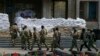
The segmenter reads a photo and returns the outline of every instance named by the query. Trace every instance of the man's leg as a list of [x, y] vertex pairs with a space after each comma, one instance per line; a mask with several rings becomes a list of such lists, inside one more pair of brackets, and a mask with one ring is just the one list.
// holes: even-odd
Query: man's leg
[[51, 46], [51, 51], [55, 50], [54, 49], [54, 45], [52, 41]]
[[89, 50], [87, 51], [91, 51], [90, 47], [87, 45], [87, 42], [84, 43], [85, 47]]
[[44, 41], [44, 44], [47, 49], [48, 51], [49, 49], [46, 43]]
[[42, 44], [42, 40], [40, 38], [39, 44], [40, 48], [39, 48], [41, 51]]
[[83, 43], [80, 48], [80, 50], [81, 52], [84, 45], [84, 43]]
[[73, 51], [71, 50], [73, 49], [75, 45], [74, 41], [75, 42], [73, 38], [71, 46], [69, 50], [69, 51]]
[[60, 38], [58, 41], [58, 45], [60, 48]]
[[75, 39], [73, 43], [74, 45], [77, 49], [78, 52], [79, 50], [77, 43], [77, 40]]
[[14, 44], [15, 39], [14, 41], [15, 36], [12, 34], [11, 37], [12, 46], [14, 47], [15, 45], [14, 46], [15, 42]]
[[37, 43], [39, 50], [41, 50], [41, 47], [38, 40]]
[[21, 40], [21, 48], [24, 49], [24, 42], [25, 41]]
[[15, 45], [15, 39], [12, 39], [12, 44], [14, 48]]
[[27, 40], [25, 40], [24, 44], [24, 48], [26, 51], [27, 47]]
[[33, 39], [31, 49], [32, 50], [35, 43], [36, 43]]
[[29, 39], [27, 39], [28, 48], [30, 51], [30, 43]]
[[74, 47], [75, 46], [73, 42], [69, 51], [73, 51], [72, 50]]
[[93, 48], [97, 51], [99, 50], [92, 44], [92, 48]]

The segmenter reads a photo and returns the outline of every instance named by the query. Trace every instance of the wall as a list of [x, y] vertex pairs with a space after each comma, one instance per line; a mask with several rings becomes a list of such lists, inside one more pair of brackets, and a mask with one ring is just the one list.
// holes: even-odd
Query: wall
[[76, 18], [76, 0], [68, 0], [68, 17], [75, 18]]
[[52, 17], [51, 15], [52, 11], [51, 13], [51, 8], [52, 0], [43, 0], [43, 17], [47, 18], [51, 18]]

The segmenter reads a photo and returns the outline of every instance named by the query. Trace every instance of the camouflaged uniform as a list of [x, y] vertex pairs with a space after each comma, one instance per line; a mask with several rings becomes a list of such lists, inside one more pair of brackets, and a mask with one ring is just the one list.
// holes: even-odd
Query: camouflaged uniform
[[70, 50], [71, 52], [73, 48], [76, 47], [78, 52], [79, 50], [79, 49], [77, 45], [77, 41], [78, 35], [77, 31], [72, 34], [73, 39], [72, 40], [72, 44]]
[[40, 48], [39, 41], [39, 37], [37, 31], [36, 33], [36, 28], [32, 34], [32, 45], [31, 50], [32, 50], [35, 43], [37, 43], [39, 50]]
[[51, 44], [51, 51], [55, 50], [54, 49], [54, 48], [58, 48], [56, 47], [60, 48], [60, 41], [61, 33], [58, 31], [54, 29], [53, 28], [54, 33], [53, 31], [53, 40]]
[[26, 49], [26, 39], [24, 34], [24, 30], [23, 29], [20, 33], [21, 39], [21, 47], [22, 49]]
[[80, 48], [80, 50], [81, 52], [84, 45], [90, 52], [91, 50], [89, 46], [88, 47], [88, 42], [89, 40], [87, 36], [88, 36], [88, 34], [84, 28], [82, 31], [82, 33], [80, 37], [82, 38], [83, 43]]
[[57, 48], [58, 46], [60, 49], [60, 41], [61, 33], [59, 31], [55, 31], [54, 36], [54, 42], [57, 44], [55, 44]]
[[97, 51], [99, 50], [93, 45], [95, 41], [94, 38], [95, 38], [95, 34], [93, 32], [89, 32], [91, 33], [88, 33], [88, 39], [89, 37], [88, 45], [90, 49], [91, 47], [95, 49]]
[[40, 47], [43, 43], [47, 49], [48, 50], [49, 49], [46, 43], [45, 43], [47, 32], [47, 31], [45, 28], [41, 29], [40, 34]]
[[13, 25], [10, 27], [10, 31], [11, 37], [12, 45], [15, 46], [15, 39], [18, 37], [17, 33], [19, 32], [17, 25]]
[[[26, 50], [26, 48], [30, 49], [30, 41], [31, 37], [31, 33], [27, 28], [23, 30], [23, 34], [22, 41]], [[28, 43], [28, 47], [27, 45]]]

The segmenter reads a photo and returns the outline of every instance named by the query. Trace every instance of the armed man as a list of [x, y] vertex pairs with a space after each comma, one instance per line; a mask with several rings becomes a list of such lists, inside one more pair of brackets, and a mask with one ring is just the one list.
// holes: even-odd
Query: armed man
[[59, 31], [58, 26], [57, 28], [53, 28], [53, 40], [51, 46], [51, 51], [55, 50], [53, 49], [56, 48], [61, 48], [60, 45], [61, 33]]
[[34, 27], [33, 30], [34, 32], [32, 34], [32, 43], [31, 50], [32, 50], [35, 43], [37, 43], [39, 50], [40, 50], [39, 40], [39, 36], [37, 32], [36, 27]]
[[79, 50], [79, 49], [77, 45], [78, 33], [76, 29], [77, 28], [73, 28], [72, 38], [73, 36], [73, 38], [71, 47], [69, 51], [72, 51], [73, 48], [76, 47], [78, 52]]
[[12, 26], [11, 24], [10, 31], [12, 44], [12, 46], [15, 46], [15, 40], [18, 36], [19, 29], [18, 28], [17, 24], [15, 22]]
[[95, 38], [96, 38], [94, 33], [93, 30], [89, 29], [88, 30], [88, 36], [87, 37], [89, 38], [88, 45], [91, 49], [91, 46], [93, 48], [97, 51], [99, 50], [94, 46]]
[[24, 33], [24, 31], [26, 27], [25, 25], [22, 29], [21, 33], [20, 31], [21, 43], [21, 48], [24, 50], [26, 50], [26, 39]]
[[51, 51], [54, 51], [54, 47], [55, 49], [56, 47], [55, 43], [56, 45], [55, 40], [55, 28], [53, 28], [53, 37], [51, 45]]
[[[22, 31], [21, 36], [22, 48], [24, 48], [26, 51], [27, 47], [30, 51], [30, 45], [31, 33], [29, 29], [28, 30], [27, 26], [24, 26]], [[27, 46], [27, 44], [28, 44], [28, 45]]]
[[88, 50], [89, 51], [91, 51], [90, 47], [88, 46], [88, 42], [89, 40], [87, 36], [89, 34], [85, 31], [87, 30], [83, 28], [82, 31], [80, 38], [81, 38], [83, 42], [80, 48], [80, 50], [81, 52], [84, 45]]
[[47, 33], [47, 31], [43, 25], [41, 26], [40, 37], [40, 47], [43, 43], [47, 49], [48, 52], [49, 49], [46, 43], [45, 42], [46, 37]]
[[56, 46], [60, 48], [60, 44], [61, 34], [57, 26], [55, 29], [54, 37], [56, 44], [59, 44]]

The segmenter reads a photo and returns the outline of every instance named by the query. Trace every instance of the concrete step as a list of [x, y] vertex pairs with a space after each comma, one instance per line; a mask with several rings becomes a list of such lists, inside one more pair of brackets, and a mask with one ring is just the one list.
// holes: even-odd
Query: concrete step
[[[69, 36], [69, 38], [63, 36], [61, 39], [61, 43], [60, 41], [61, 47], [70, 47], [71, 46], [71, 42], [72, 40]], [[10, 46], [11, 48], [12, 44], [11, 46], [12, 43], [10, 38], [0, 38], [0, 47], [9, 47]], [[22, 39], [18, 38], [17, 37], [15, 47], [20, 47], [21, 45], [21, 40]], [[53, 41], [51, 37], [47, 38], [46, 39], [46, 44], [49, 45], [49, 48], [52, 42]], [[31, 43], [32, 45], [32, 41], [31, 39]], [[36, 47], [37, 47], [37, 46], [36, 45]]]

